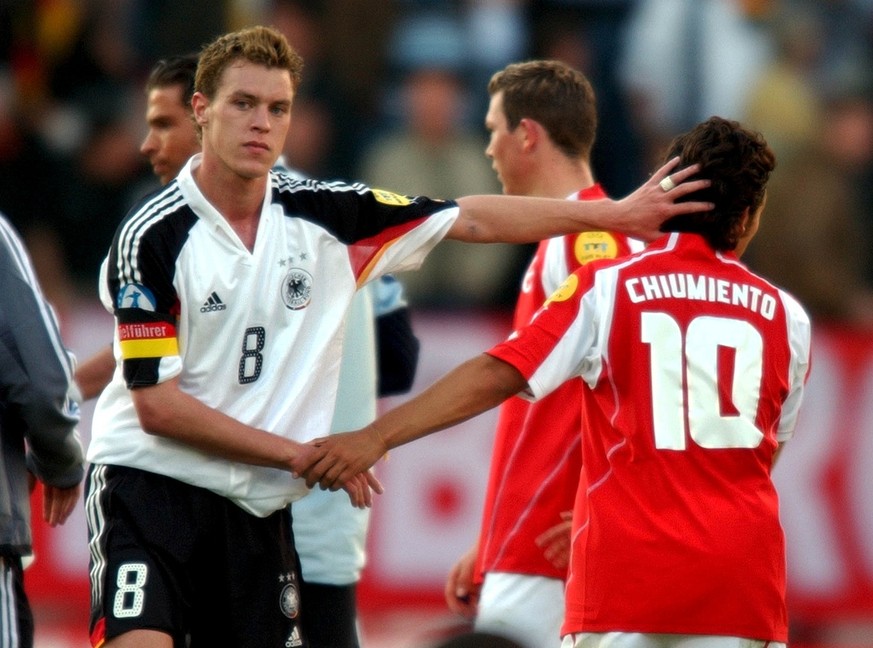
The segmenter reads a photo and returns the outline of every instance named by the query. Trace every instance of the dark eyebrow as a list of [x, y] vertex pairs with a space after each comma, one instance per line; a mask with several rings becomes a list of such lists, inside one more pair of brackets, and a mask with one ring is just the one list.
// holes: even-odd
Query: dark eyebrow
[[230, 96], [231, 100], [244, 99], [249, 100], [254, 102], [258, 101], [258, 97], [250, 93], [242, 91], [234, 91]]
[[256, 95], [241, 90], [231, 93], [230, 98], [231, 101], [240, 100], [240, 99], [249, 101], [253, 103], [266, 103], [271, 106], [280, 106], [284, 108], [290, 108], [292, 102], [284, 99], [273, 101], [266, 101], [262, 98]]

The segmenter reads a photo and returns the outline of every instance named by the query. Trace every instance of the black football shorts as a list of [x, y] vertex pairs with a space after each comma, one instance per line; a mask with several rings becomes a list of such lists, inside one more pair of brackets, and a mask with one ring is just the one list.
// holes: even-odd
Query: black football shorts
[[92, 646], [131, 630], [150, 629], [172, 635], [175, 648], [227, 647], [240, 648], [295, 648], [307, 646], [301, 624], [299, 564], [293, 544], [289, 511], [285, 509], [265, 518], [253, 516], [223, 496], [158, 474], [125, 467], [96, 465], [90, 466], [86, 501], [91, 557], [92, 607], [90, 625]]

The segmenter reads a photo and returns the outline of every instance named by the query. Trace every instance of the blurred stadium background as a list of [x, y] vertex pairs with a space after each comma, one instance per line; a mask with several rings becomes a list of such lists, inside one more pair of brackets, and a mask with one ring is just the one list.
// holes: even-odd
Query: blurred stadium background
[[[65, 338], [79, 357], [86, 357], [109, 339], [112, 321], [97, 303], [96, 269], [127, 206], [156, 183], [137, 149], [144, 133], [144, 79], [159, 57], [196, 50], [220, 32], [248, 24], [271, 24], [283, 30], [307, 62], [285, 155], [290, 164], [317, 177], [358, 179], [403, 193], [450, 197], [501, 190], [484, 155], [485, 87], [490, 74], [510, 61], [536, 57], [562, 58], [589, 75], [599, 96], [601, 121], [594, 159], [595, 174], [611, 195], [623, 196], [644, 179], [669, 137], [713, 113], [740, 120], [764, 132], [779, 156], [764, 222], [747, 261], [804, 301], [815, 321], [814, 367], [800, 427], [776, 466], [788, 543], [792, 648], [873, 648], [873, 213], [873, 0], [0, 0], [0, 209], [23, 231], [45, 290], [61, 317]], [[476, 534], [494, 418], [488, 415], [397, 451], [378, 469], [388, 491], [376, 504], [370, 538], [369, 563], [360, 591], [365, 648], [422, 646], [461, 627], [441, 603], [444, 574]], [[508, 333], [510, 310], [529, 247], [442, 245], [419, 272], [404, 277], [422, 341], [422, 360], [416, 390]], [[87, 645], [87, 552], [83, 514], [56, 531], [36, 523], [36, 561], [28, 571], [28, 585], [38, 617], [38, 648], [80, 648]], [[397, 164], [397, 147], [422, 146], [414, 163]], [[87, 443], [92, 405], [88, 404], [81, 430]]]

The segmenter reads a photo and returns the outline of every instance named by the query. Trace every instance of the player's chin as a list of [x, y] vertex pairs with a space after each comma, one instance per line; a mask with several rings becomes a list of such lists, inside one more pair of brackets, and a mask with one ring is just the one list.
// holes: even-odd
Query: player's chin
[[252, 179], [262, 177], [266, 175], [275, 163], [275, 159], [259, 158], [261, 159], [251, 159], [242, 161], [236, 166], [235, 170], [238, 175], [244, 178]]

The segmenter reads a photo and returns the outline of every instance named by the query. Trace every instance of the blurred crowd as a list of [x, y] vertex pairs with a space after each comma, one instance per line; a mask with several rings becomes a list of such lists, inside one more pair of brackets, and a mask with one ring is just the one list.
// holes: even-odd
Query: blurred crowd
[[[713, 114], [739, 120], [765, 133], [779, 159], [761, 229], [746, 259], [753, 267], [799, 296], [816, 318], [873, 328], [873, 0], [4, 0], [0, 5], [0, 208], [24, 234], [49, 297], [61, 311], [73, 298], [96, 297], [97, 271], [117, 224], [135, 199], [158, 185], [138, 150], [145, 131], [143, 85], [151, 65], [164, 56], [194, 52], [219, 33], [249, 24], [267, 24], [281, 29], [305, 59], [304, 80], [296, 98], [285, 156], [289, 165], [315, 177], [357, 180], [396, 192], [444, 197], [501, 191], [484, 151], [488, 139], [483, 124], [490, 74], [512, 61], [534, 58], [559, 58], [585, 71], [598, 93], [600, 122], [593, 163], [596, 177], [614, 198], [627, 194], [651, 171], [670, 137]], [[413, 306], [424, 308], [507, 308], [513, 300], [530, 248], [523, 246], [474, 246], [449, 242], [441, 244], [419, 272], [403, 277]]]

